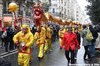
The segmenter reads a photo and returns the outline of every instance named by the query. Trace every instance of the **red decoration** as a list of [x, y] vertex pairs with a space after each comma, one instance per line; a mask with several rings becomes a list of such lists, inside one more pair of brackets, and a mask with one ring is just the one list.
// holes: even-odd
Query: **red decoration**
[[43, 10], [40, 6], [36, 4], [36, 6], [35, 4], [33, 10], [34, 14], [34, 18], [33, 16], [35, 23], [36, 26], [40, 26], [41, 25], [41, 21], [43, 16]]

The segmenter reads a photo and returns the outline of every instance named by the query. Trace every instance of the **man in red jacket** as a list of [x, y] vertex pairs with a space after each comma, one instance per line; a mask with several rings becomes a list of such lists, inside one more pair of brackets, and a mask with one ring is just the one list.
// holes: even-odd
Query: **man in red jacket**
[[[75, 51], [77, 46], [79, 50], [80, 46], [76, 36], [77, 37], [75, 33], [72, 32], [72, 27], [71, 26], [68, 27], [68, 32], [65, 33], [62, 41], [62, 48], [64, 48], [65, 49], [65, 55], [68, 61], [68, 64], [70, 62], [71, 59], [71, 64], [73, 64], [74, 63], [74, 56], [75, 56], [75, 53], [74, 54]], [[69, 57], [69, 52], [71, 52], [71, 56]], [[70, 58], [71, 57], [71, 58]]]

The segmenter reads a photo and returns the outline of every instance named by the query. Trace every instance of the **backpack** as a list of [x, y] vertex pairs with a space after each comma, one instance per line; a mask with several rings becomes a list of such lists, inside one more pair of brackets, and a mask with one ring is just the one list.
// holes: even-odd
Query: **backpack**
[[90, 30], [88, 30], [86, 36], [86, 40], [90, 42], [93, 38], [93, 36]]
[[3, 32], [4, 33], [0, 36], [3, 38], [7, 37], [7, 31]]

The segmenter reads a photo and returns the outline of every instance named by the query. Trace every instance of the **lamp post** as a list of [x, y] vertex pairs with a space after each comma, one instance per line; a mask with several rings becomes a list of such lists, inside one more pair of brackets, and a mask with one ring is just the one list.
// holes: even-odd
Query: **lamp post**
[[8, 7], [8, 11], [12, 13], [12, 27], [14, 30], [14, 16], [16, 20], [16, 16], [15, 13], [18, 9], [18, 5], [14, 2], [13, 2], [11, 3], [10, 3]]

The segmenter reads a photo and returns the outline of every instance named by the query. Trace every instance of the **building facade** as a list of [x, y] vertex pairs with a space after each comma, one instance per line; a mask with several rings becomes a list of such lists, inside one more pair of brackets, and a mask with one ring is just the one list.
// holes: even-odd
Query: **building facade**
[[59, 5], [58, 7], [59, 3], [59, 0], [51, 0], [51, 6], [49, 8], [49, 12], [50, 12], [54, 15], [58, 15], [59, 11]]
[[50, 0], [41, 0], [39, 1], [44, 2], [49, 4]]
[[65, 20], [69, 20], [68, 19], [75, 21], [82, 22], [83, 20], [83, 14], [84, 14], [81, 9], [77, 1], [78, 0], [51, 0], [51, 5], [49, 9], [49, 13], [50, 12], [54, 14], [56, 15], [54, 16], [58, 16]]

